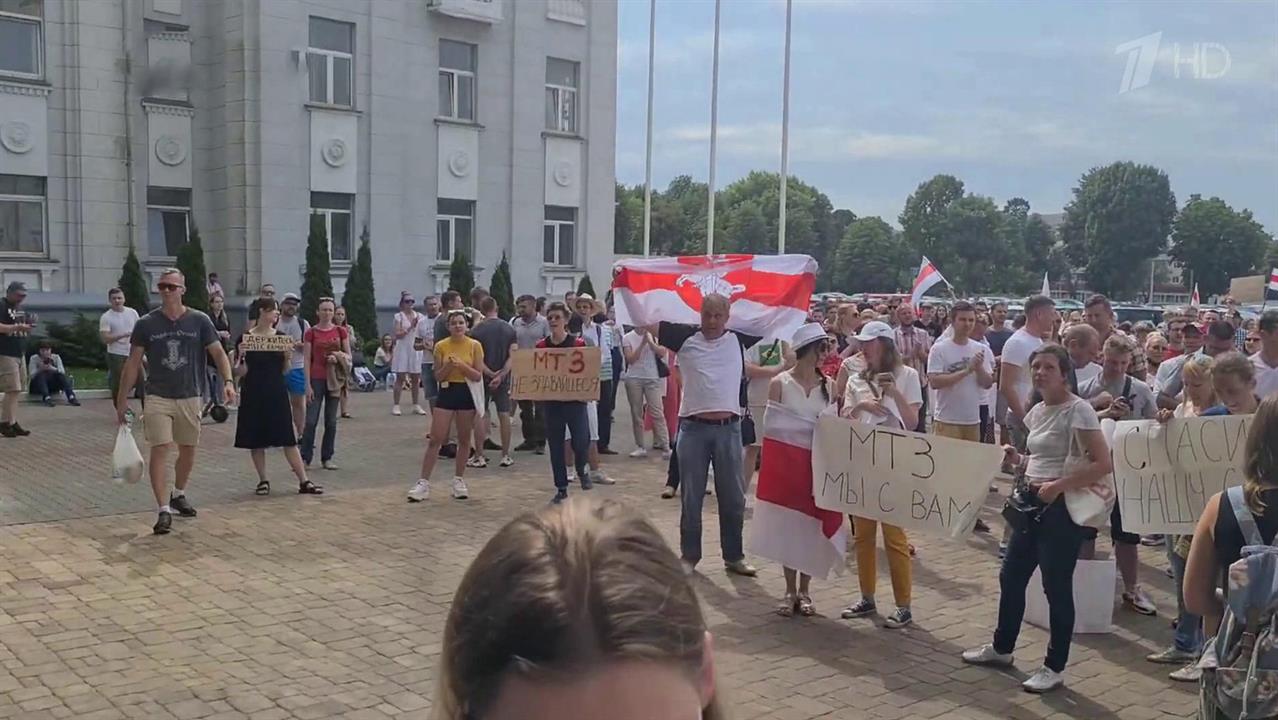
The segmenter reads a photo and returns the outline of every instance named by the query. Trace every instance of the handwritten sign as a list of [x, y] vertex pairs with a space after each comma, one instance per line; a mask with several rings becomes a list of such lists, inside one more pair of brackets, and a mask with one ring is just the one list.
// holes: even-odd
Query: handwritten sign
[[242, 341], [242, 349], [246, 352], [289, 352], [293, 350], [294, 342], [292, 337], [287, 335], [261, 335], [250, 333], [244, 333]]
[[527, 349], [515, 351], [512, 370], [512, 397], [517, 400], [554, 401], [585, 401], [598, 400], [600, 396], [601, 351], [597, 346], [559, 349]]
[[971, 532], [988, 491], [990, 480], [998, 472], [1003, 453], [995, 446], [859, 423], [835, 416], [823, 416], [818, 420], [813, 449], [813, 490], [816, 506], [903, 527], [960, 539]]
[[1151, 421], [1126, 421], [1117, 423], [1112, 446], [1116, 490], [1125, 532], [1143, 534], [1191, 534], [1208, 500], [1217, 492], [1243, 483], [1244, 448], [1252, 416], [1222, 416], [1216, 417], [1175, 419], [1164, 425]]

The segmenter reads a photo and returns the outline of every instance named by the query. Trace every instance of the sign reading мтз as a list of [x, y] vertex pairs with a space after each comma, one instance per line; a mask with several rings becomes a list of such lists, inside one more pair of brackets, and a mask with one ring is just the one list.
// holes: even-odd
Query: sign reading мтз
[[1112, 442], [1115, 488], [1124, 531], [1141, 534], [1192, 534], [1208, 500], [1226, 488], [1243, 484], [1246, 439], [1252, 416], [1201, 417], [1174, 419], [1164, 425], [1150, 420], [1118, 422]]
[[971, 532], [988, 491], [991, 478], [997, 473], [1004, 453], [995, 446], [859, 423], [829, 414], [818, 419], [813, 448], [813, 493], [817, 507], [957, 539]]
[[513, 355], [512, 376], [512, 397], [517, 400], [550, 401], [598, 401], [600, 391], [601, 350], [597, 347], [576, 347], [572, 348], [541, 348], [516, 350]]
[[291, 336], [279, 334], [269, 335], [262, 335], [251, 333], [244, 333], [242, 340], [242, 349], [246, 352], [259, 352], [263, 351], [278, 352], [291, 352], [294, 348], [294, 341]]

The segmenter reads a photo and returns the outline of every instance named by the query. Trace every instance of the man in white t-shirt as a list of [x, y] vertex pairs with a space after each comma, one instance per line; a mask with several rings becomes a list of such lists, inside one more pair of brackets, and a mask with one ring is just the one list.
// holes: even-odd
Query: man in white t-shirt
[[1036, 295], [1027, 299], [1024, 309], [1026, 324], [1005, 343], [1001, 359], [1001, 371], [999, 381], [1000, 392], [1007, 405], [1007, 421], [1014, 445], [1024, 452], [1026, 439], [1024, 420], [1025, 414], [1028, 410], [1032, 387], [1029, 363], [1030, 356], [1044, 344], [1044, 338], [1050, 334], [1056, 314], [1053, 301], [1046, 296]]
[[939, 339], [929, 352], [927, 370], [929, 382], [936, 392], [936, 407], [933, 414], [933, 431], [939, 436], [975, 442], [981, 442], [980, 409], [984, 391], [994, 384], [992, 355], [986, 346], [969, 338], [975, 325], [976, 313], [974, 307], [966, 301], [958, 301], [950, 311], [952, 336]]
[[1065, 331], [1062, 341], [1069, 354], [1073, 365], [1074, 379], [1071, 389], [1077, 395], [1079, 387], [1101, 374], [1102, 368], [1095, 360], [1100, 349], [1100, 336], [1095, 328], [1087, 324], [1075, 324]]
[[1257, 326], [1261, 340], [1261, 349], [1251, 358], [1255, 371], [1256, 393], [1262, 400], [1278, 392], [1278, 310], [1268, 310], [1261, 315], [1257, 322]]
[[107, 349], [108, 371], [108, 380], [112, 399], [117, 397], [123, 369], [130, 352], [130, 339], [133, 329], [139, 318], [137, 311], [125, 305], [125, 296], [120, 288], [113, 288], [108, 291], [110, 308], [102, 314], [99, 323], [100, 336]]
[[723, 556], [728, 573], [753, 577], [758, 571], [744, 559], [743, 534], [745, 499], [741, 483], [743, 454], [741, 420], [746, 400], [743, 396], [745, 368], [743, 351], [761, 339], [728, 331], [729, 300], [721, 295], [711, 294], [703, 298], [700, 327], [660, 322], [655, 335], [659, 345], [675, 351], [682, 381], [679, 430], [676, 445], [681, 494], [680, 549], [685, 572], [691, 575], [701, 558], [702, 511], [709, 468], [713, 462]]

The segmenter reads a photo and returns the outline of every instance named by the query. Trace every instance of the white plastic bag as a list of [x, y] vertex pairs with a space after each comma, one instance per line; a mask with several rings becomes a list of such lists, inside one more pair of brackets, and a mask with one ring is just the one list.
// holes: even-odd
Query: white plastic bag
[[484, 418], [486, 409], [485, 396], [485, 386], [481, 381], [466, 380], [467, 384], [470, 391], [475, 408], [477, 418]]
[[119, 426], [112, 459], [112, 477], [118, 481], [122, 480], [132, 483], [136, 483], [142, 478], [144, 471], [144, 459], [133, 437], [129, 426], [125, 424]]
[[[1073, 579], [1073, 590], [1076, 616], [1074, 634], [1107, 634], [1112, 632], [1116, 590], [1117, 572], [1113, 558], [1089, 560], [1078, 560]], [[1049, 629], [1049, 607], [1042, 587], [1041, 570], [1036, 569], [1026, 590], [1026, 600], [1025, 621], [1040, 628]]]

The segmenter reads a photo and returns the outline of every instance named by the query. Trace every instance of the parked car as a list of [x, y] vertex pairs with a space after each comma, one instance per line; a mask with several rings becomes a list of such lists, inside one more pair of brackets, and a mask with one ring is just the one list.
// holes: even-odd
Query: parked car
[[1115, 305], [1114, 310], [1118, 323], [1129, 322], [1134, 323], [1145, 321], [1149, 322], [1157, 326], [1161, 324], [1164, 312], [1162, 308], [1144, 305]]

